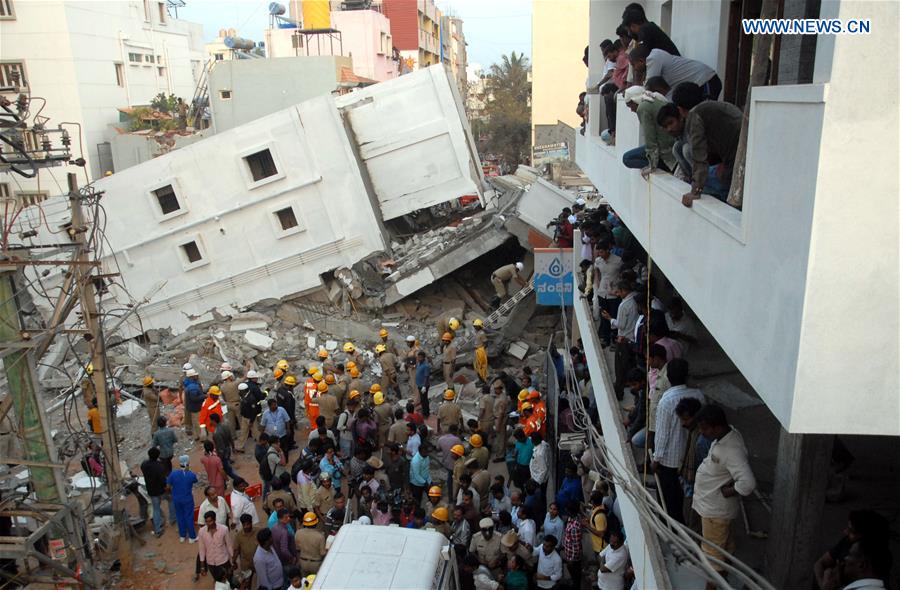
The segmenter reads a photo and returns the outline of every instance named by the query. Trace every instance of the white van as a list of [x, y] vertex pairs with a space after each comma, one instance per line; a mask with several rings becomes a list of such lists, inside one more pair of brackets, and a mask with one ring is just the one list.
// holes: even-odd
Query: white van
[[355, 522], [342, 526], [331, 545], [312, 586], [314, 590], [459, 590], [457, 565], [452, 546], [442, 534], [433, 530], [419, 530], [388, 526], [360, 525]]

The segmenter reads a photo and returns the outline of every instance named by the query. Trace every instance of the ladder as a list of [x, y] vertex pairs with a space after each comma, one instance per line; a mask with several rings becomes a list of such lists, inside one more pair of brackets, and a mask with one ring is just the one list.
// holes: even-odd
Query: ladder
[[[518, 291], [484, 320], [484, 328], [491, 327], [497, 323], [499, 319], [509, 314], [522, 300], [533, 292], [533, 283], [530, 283]], [[468, 333], [457, 341], [457, 350], [470, 343], [474, 337], [474, 333], [466, 332]]]
[[211, 70], [215, 64], [215, 60], [208, 60], [205, 64], [199, 75], [193, 96], [189, 105], [189, 109], [186, 124], [197, 128], [209, 104], [208, 83], [208, 77]]

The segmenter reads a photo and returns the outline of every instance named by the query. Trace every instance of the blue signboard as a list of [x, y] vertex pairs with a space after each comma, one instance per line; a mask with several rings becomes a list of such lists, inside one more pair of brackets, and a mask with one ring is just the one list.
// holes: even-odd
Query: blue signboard
[[534, 290], [536, 294], [536, 300], [539, 305], [554, 306], [572, 306], [574, 289], [573, 264], [573, 252], [571, 248], [535, 248], [534, 253], [535, 259]]

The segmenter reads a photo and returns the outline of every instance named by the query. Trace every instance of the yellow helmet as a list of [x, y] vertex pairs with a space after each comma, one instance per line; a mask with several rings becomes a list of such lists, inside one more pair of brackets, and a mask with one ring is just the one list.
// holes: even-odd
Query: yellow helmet
[[435, 497], [440, 498], [442, 495], [442, 487], [434, 485], [436, 486], [431, 486], [428, 490], [427, 495], [430, 497]]
[[275, 366], [285, 372], [289, 369], [289, 365], [288, 361], [282, 359], [277, 362]]
[[313, 379], [317, 382], [321, 382], [323, 380], [323, 376], [322, 373], [317, 371], [312, 375]]
[[310, 574], [304, 577], [302, 590], [306, 590], [311, 589], [316, 577], [316, 574]]
[[452, 401], [455, 397], [455, 391], [452, 389], [448, 389], [444, 392], [443, 397], [443, 399], [448, 401]]
[[345, 367], [348, 371], [357, 367], [356, 363], [353, 361], [348, 361], [345, 365]]
[[317, 386], [317, 388], [318, 392], [323, 393], [328, 392], [329, 388], [328, 384], [324, 382], [319, 382]]
[[380, 391], [375, 393], [373, 397], [373, 401], [375, 405], [380, 405], [384, 403], [384, 394]]
[[455, 455], [459, 457], [462, 457], [465, 453], [465, 448], [460, 444], [456, 444], [451, 447], [450, 452]]
[[458, 330], [460, 326], [460, 323], [458, 319], [454, 318], [450, 318], [448, 324], [451, 330]]
[[358, 369], [354, 366], [355, 367], [350, 368], [349, 372], [351, 376], [351, 377], [356, 378], [360, 376], [360, 373]]
[[329, 354], [327, 350], [323, 348], [319, 350], [317, 354], [318, 358], [323, 359], [323, 360], [328, 358]]
[[276, 367], [273, 372], [274, 378], [277, 380], [281, 378], [284, 374], [284, 371], [281, 369]]
[[476, 433], [470, 437], [470, 441], [471, 445], [475, 448], [479, 448], [483, 446], [483, 441], [482, 436]]
[[153, 377], [149, 376], [147, 376], [143, 378], [143, 385], [145, 386], [149, 386], [153, 385], [154, 381]]
[[449, 513], [447, 508], [443, 506], [438, 506], [431, 514], [432, 518], [439, 521], [443, 522], [447, 522], [449, 518]]
[[212, 395], [217, 396], [221, 395], [221, 391], [219, 387], [215, 385], [212, 385], [208, 390], [208, 394]]
[[317, 516], [314, 512], [306, 512], [303, 517], [303, 526], [310, 527], [318, 525], [319, 520]]
[[518, 396], [517, 396], [519, 401], [524, 401], [529, 398], [528, 397], [530, 392], [526, 389], [524, 389], [519, 392]]
[[306, 369], [307, 373], [311, 375], [318, 371], [319, 370], [317, 365], [315, 364], [309, 364]]
[[442, 338], [441, 338], [443, 342], [450, 342], [453, 340], [453, 336], [454, 335], [449, 332], [445, 332], [442, 336]]
[[324, 379], [325, 383], [331, 385], [336, 383], [336, 379], [334, 375], [335, 374], [329, 373], [325, 375]]
[[387, 338], [389, 334], [388, 330], [384, 328], [382, 328], [379, 332], [379, 336], [382, 338]]
[[343, 346], [343, 351], [347, 353], [350, 353], [355, 351], [355, 346], [350, 342], [346, 342]]
[[90, 363], [86, 366], [85, 371], [88, 375], [92, 375], [94, 368], [92, 363]]
[[360, 397], [360, 392], [357, 390], [351, 390], [348, 395], [348, 399], [355, 399]]
[[288, 386], [294, 386], [297, 384], [297, 380], [295, 376], [293, 375], [287, 375], [284, 379], [283, 383]]
[[483, 328], [484, 324], [483, 320], [479, 318], [480, 319], [475, 319], [473, 322], [473, 326], [476, 328]]
[[386, 351], [387, 347], [383, 344], [379, 344], [375, 346], [375, 352], [376, 354], [380, 354]]
[[380, 384], [376, 383], [375, 383], [370, 386], [369, 392], [375, 394], [373, 393], [378, 393], [382, 391]]

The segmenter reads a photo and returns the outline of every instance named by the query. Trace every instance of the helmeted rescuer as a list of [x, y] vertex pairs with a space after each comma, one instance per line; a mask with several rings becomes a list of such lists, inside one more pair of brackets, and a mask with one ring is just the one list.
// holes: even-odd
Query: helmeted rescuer
[[201, 407], [199, 414], [198, 420], [201, 432], [204, 438], [213, 434], [216, 429], [216, 423], [209, 418], [213, 414], [218, 414], [221, 420], [224, 416], [221, 400], [221, 391], [218, 386], [214, 385], [208, 389], [208, 395]]
[[305, 513], [302, 520], [302, 528], [295, 534], [297, 552], [300, 566], [304, 572], [317, 573], [326, 553], [324, 532], [318, 530], [319, 519], [315, 512], [310, 511]]
[[159, 428], [157, 423], [159, 416], [159, 393], [154, 381], [153, 377], [148, 375], [143, 378], [143, 384], [141, 396], [146, 408], [150, 422], [151, 432], [151, 436]]
[[475, 348], [474, 353], [473, 367], [481, 382], [486, 382], [489, 370], [488, 363], [488, 359], [486, 347], [487, 343], [487, 336], [484, 330], [484, 322], [480, 318], [473, 321], [473, 327], [475, 331], [474, 344]]
[[509, 283], [514, 280], [519, 284], [520, 288], [526, 286], [526, 281], [522, 274], [524, 270], [524, 265], [521, 261], [516, 263], [505, 265], [495, 270], [491, 276], [491, 281], [495, 289], [496, 295], [494, 299], [495, 304], [500, 303], [506, 299], [510, 293]]
[[450, 332], [445, 332], [442, 336], [441, 352], [442, 358], [442, 369], [444, 380], [448, 387], [452, 385], [455, 372], [455, 366], [457, 351], [455, 344], [453, 342], [453, 334]]
[[319, 409], [317, 399], [319, 394], [318, 385], [324, 382], [324, 378], [320, 372], [316, 371], [311, 376], [306, 382], [304, 388], [304, 405], [307, 417], [311, 426], [315, 424], [315, 420], [319, 415]]

